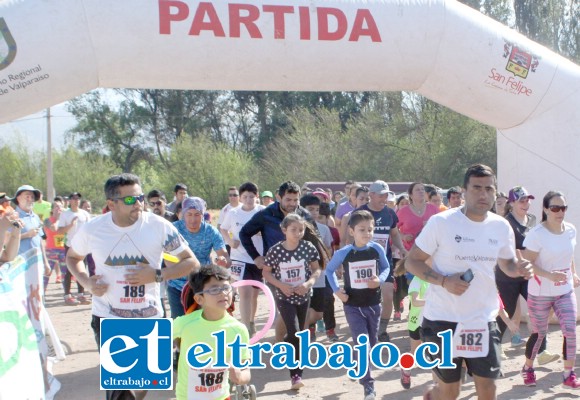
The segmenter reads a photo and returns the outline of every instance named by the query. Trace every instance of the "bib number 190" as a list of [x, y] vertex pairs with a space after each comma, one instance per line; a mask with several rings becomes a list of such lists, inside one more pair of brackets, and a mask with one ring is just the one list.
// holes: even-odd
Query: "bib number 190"
[[356, 270], [357, 279], [367, 279], [372, 277], [372, 269], [368, 268], [370, 269], [364, 269]]

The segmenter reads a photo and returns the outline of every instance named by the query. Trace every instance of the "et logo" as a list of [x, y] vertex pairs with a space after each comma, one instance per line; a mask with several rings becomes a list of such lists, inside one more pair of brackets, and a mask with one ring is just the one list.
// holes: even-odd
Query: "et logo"
[[172, 352], [172, 319], [136, 318], [123, 318], [117, 319], [107, 318], [101, 319], [100, 358], [100, 378], [101, 390], [123, 389], [140, 390], [163, 390], [172, 389], [173, 383]]

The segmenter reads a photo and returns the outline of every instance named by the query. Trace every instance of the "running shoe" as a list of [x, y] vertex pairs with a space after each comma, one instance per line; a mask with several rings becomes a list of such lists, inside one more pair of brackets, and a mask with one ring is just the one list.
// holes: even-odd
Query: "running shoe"
[[316, 323], [316, 331], [319, 333], [323, 333], [326, 331], [324, 322], [322, 319], [318, 319]]
[[393, 321], [401, 321], [401, 312], [395, 312], [394, 314]]
[[400, 380], [401, 384], [404, 389], [410, 389], [411, 385], [411, 375], [406, 373], [404, 370], [401, 370], [401, 376]]
[[519, 333], [517, 333], [513, 335], [511, 339], [511, 345], [514, 347], [518, 347], [526, 343], [527, 342], [523, 339], [521, 337]]
[[304, 384], [300, 376], [296, 375], [291, 378], [291, 389], [294, 390], [298, 390], [304, 386]]
[[551, 353], [546, 350], [545, 351], [541, 353], [537, 356], [537, 360], [539, 365], [544, 365], [557, 360], [560, 358], [560, 355], [558, 354]]
[[316, 330], [314, 325], [312, 325], [309, 327], [310, 337], [310, 342], [315, 342], [316, 340]]
[[80, 301], [75, 298], [70, 294], [69, 295], [65, 295], [64, 298], [65, 304], [71, 306], [76, 306], [80, 304], [81, 304]]
[[364, 387], [364, 400], [375, 400], [376, 398], [376, 393], [373, 386], [369, 385]]
[[338, 336], [335, 332], [334, 329], [330, 329], [326, 331], [327, 338], [330, 342], [334, 343], [339, 341], [339, 337]]
[[84, 294], [79, 294], [77, 297], [78, 302], [83, 305], [87, 305], [91, 304], [91, 300], [90, 296], [86, 295], [83, 293]]
[[568, 377], [569, 378], [564, 379], [563, 381], [563, 385], [572, 388], [577, 389], [575, 388], [580, 388], [580, 379], [578, 379], [573, 371], [572, 371]]
[[533, 368], [532, 367], [526, 368], [525, 364], [521, 372], [524, 381], [524, 385], [529, 386], [536, 386], [536, 376]]
[[378, 335], [378, 340], [381, 342], [391, 342], [389, 334], [386, 331]]

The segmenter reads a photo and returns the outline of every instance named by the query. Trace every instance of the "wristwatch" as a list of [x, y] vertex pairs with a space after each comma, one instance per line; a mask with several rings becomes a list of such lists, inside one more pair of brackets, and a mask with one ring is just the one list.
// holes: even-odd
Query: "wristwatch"
[[156, 272], [155, 281], [156, 283], [160, 283], [164, 280], [161, 269], [157, 269]]

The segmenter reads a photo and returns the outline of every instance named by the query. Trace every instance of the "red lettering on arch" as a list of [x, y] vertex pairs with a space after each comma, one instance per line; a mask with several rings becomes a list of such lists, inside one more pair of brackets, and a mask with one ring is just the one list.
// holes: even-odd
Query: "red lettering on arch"
[[285, 14], [294, 14], [294, 7], [292, 6], [263, 5], [263, 12], [272, 12], [274, 19], [274, 39], [285, 39]]
[[[212, 31], [216, 37], [225, 37], [225, 33], [216, 11], [212, 3], [200, 2], [198, 7], [194, 16], [190, 30], [188, 35], [199, 35], [202, 30]], [[206, 23], [205, 19], [207, 15], [208, 20]]]
[[[229, 21], [230, 31], [229, 33], [230, 37], [234, 37], [239, 38], [241, 31], [241, 25], [244, 24], [251, 38], [262, 38], [261, 32], [255, 22], [255, 21], [259, 19], [260, 13], [259, 9], [255, 6], [247, 4], [229, 4]], [[247, 15], [243, 16], [241, 14], [242, 10], [247, 11]]]
[[[346, 34], [348, 26], [347, 19], [344, 13], [340, 9], [332, 8], [321, 7], [317, 8], [318, 26], [318, 40], [325, 40], [334, 41], [342, 39]], [[329, 32], [329, 17], [334, 17], [337, 23], [337, 29], [333, 32]]]
[[299, 6], [300, 28], [300, 40], [310, 40], [311, 38], [310, 10], [309, 7]]
[[[187, 5], [181, 1], [169, 0], [159, 0], [158, 4], [159, 6], [159, 30], [160, 34], [171, 34], [171, 21], [182, 21], [186, 19], [189, 15], [189, 9]], [[177, 12], [172, 14], [172, 8], [176, 8]]]
[[[357, 12], [349, 39], [349, 41], [358, 41], [361, 36], [369, 36], [373, 42], [381, 42], [382, 40], [375, 21], [372, 15], [368, 9], [358, 9]], [[364, 26], [366, 22], [366, 29]]]

